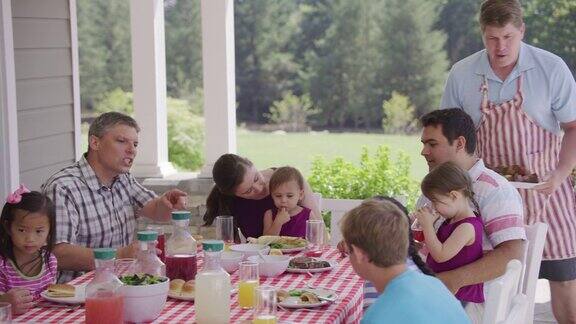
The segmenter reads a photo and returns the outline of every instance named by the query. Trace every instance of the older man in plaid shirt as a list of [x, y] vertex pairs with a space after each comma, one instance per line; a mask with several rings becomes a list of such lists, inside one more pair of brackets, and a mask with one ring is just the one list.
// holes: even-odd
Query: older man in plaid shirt
[[56, 208], [56, 246], [54, 252], [57, 257], [60, 270], [68, 270], [61, 273], [59, 282], [66, 282], [85, 271], [94, 270], [93, 248], [110, 247], [117, 248], [117, 258], [134, 257], [138, 247], [133, 240], [136, 224], [136, 218], [141, 215], [158, 220], [168, 220], [172, 210], [183, 209], [185, 205], [186, 193], [176, 189], [171, 190], [158, 197], [151, 191], [139, 184], [129, 172], [137, 152], [139, 127], [133, 118], [117, 112], [111, 112], [100, 115], [89, 128], [89, 151], [76, 163], [55, 173], [43, 186], [43, 191], [54, 200]]

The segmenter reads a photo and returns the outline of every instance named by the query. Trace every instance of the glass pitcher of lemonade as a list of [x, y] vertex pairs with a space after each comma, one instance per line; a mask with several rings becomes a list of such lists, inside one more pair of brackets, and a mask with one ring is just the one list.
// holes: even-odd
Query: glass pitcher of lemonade
[[156, 244], [158, 236], [158, 233], [154, 231], [139, 231], [137, 234], [137, 238], [139, 242], [140, 251], [138, 252], [136, 264], [136, 273], [142, 273], [157, 276], [166, 276], [166, 269], [165, 264], [161, 261], [156, 252]]
[[116, 250], [111, 248], [103, 248], [99, 249], [94, 249], [95, 265], [95, 272], [94, 277], [90, 283], [86, 286], [85, 319], [87, 324], [98, 323], [111, 323], [109, 324], [123, 323], [124, 319], [124, 298], [121, 288], [123, 285], [114, 273], [114, 263], [116, 254]]
[[191, 213], [187, 211], [176, 211], [172, 213], [173, 232], [166, 244], [166, 255], [165, 259], [166, 269], [166, 274], [171, 280], [176, 279], [181, 279], [186, 281], [195, 279], [197, 271], [196, 241], [190, 233], [188, 225], [191, 217]]
[[202, 271], [197, 274], [195, 281], [195, 299], [196, 321], [200, 324], [214, 324], [229, 323], [230, 319], [230, 300], [231, 286], [230, 275], [220, 266], [221, 253], [224, 248], [224, 242], [221, 240], [205, 240], [202, 244], [204, 252], [204, 265]]

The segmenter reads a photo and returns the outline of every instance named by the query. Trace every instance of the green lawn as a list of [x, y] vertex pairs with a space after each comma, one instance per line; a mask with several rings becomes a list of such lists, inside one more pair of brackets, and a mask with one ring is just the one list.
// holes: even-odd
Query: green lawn
[[243, 129], [238, 129], [237, 139], [238, 153], [251, 159], [259, 169], [274, 166], [290, 165], [296, 167], [308, 176], [313, 158], [320, 155], [327, 159], [331, 159], [338, 156], [343, 157], [346, 161], [358, 162], [362, 147], [367, 146], [371, 152], [375, 152], [376, 147], [383, 144], [388, 145], [393, 155], [402, 150], [411, 157], [411, 174], [414, 179], [419, 181], [427, 174], [428, 168], [424, 159], [420, 154], [421, 146], [419, 136], [346, 133], [329, 133], [325, 132], [313, 133], [298, 133], [278, 134], [248, 131]]
[[[427, 173], [428, 169], [424, 159], [420, 154], [421, 146], [419, 136], [348, 133], [330, 133], [324, 132], [275, 134], [271, 133], [255, 132], [239, 128], [237, 136], [238, 153], [251, 159], [259, 169], [274, 166], [291, 165], [302, 171], [306, 178], [309, 174], [312, 160], [319, 155], [331, 160], [339, 155], [348, 161], [358, 162], [362, 147], [367, 146], [371, 152], [375, 152], [376, 147], [383, 144], [388, 145], [393, 155], [402, 150], [411, 157], [411, 176], [419, 182]], [[82, 145], [84, 153], [87, 148], [87, 126], [83, 126]]]

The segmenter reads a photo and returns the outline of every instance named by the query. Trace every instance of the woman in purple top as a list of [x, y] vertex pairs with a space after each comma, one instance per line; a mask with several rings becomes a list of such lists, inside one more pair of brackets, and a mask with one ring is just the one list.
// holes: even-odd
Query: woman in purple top
[[[422, 193], [431, 201], [434, 208], [445, 220], [436, 232], [433, 225], [436, 216], [433, 211], [426, 207], [417, 211], [415, 215], [424, 232], [424, 243], [429, 252], [426, 263], [436, 273], [452, 270], [473, 262], [481, 258], [483, 254], [482, 247], [482, 237], [483, 225], [480, 217], [475, 216], [472, 205], [477, 205], [473, 197], [472, 185], [468, 173], [450, 161], [433, 169], [423, 180], [421, 186]], [[461, 287], [456, 294], [457, 299], [464, 302], [484, 303], [483, 283]]]
[[[234, 154], [224, 154], [215, 162], [212, 172], [215, 185], [208, 197], [206, 203], [207, 210], [204, 219], [206, 225], [211, 225], [217, 215], [230, 215], [234, 217], [235, 226], [240, 229], [245, 237], [260, 237], [263, 233], [263, 216], [266, 211], [274, 207], [274, 203], [269, 191], [269, 182], [274, 172], [274, 168], [258, 171], [250, 160]], [[312, 192], [308, 183], [304, 181], [304, 196], [300, 204], [312, 210], [314, 214], [320, 215], [318, 208], [313, 198]]]
[[264, 215], [264, 235], [277, 235], [299, 237], [305, 238], [306, 233], [306, 222], [310, 217], [315, 218], [310, 209], [299, 205], [304, 195], [304, 180], [300, 172], [295, 168], [287, 166], [276, 169], [269, 182], [269, 187], [274, 203], [274, 208], [267, 210]]

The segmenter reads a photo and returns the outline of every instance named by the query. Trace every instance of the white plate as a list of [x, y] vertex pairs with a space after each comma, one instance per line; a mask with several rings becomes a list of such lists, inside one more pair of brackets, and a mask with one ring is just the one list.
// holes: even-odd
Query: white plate
[[513, 185], [513, 187], [520, 189], [532, 189], [536, 186], [542, 184], [542, 182], [540, 183], [519, 182], [511, 182], [509, 183]]
[[42, 298], [49, 301], [59, 303], [75, 305], [76, 304], [83, 304], [85, 301], [85, 289], [87, 284], [88, 283], [77, 286], [75, 286], [75, 296], [73, 297], [52, 297], [47, 294], [49, 292], [46, 290], [41, 292], [40, 294]]
[[178, 294], [175, 294], [170, 291], [169, 290], [168, 295], [169, 297], [175, 299], [187, 301], [194, 301], [194, 296], [182, 296]]
[[[320, 300], [320, 302], [311, 304], [307, 303], [302, 303], [299, 297], [291, 296], [277, 304], [285, 308], [309, 308], [320, 307], [331, 303], [331, 301], [325, 300]], [[332, 299], [336, 299], [337, 295], [332, 291], [321, 289], [296, 289], [315, 293], [316, 295]]]
[[321, 268], [305, 269], [290, 268], [289, 266], [286, 271], [286, 272], [299, 273], [316, 273], [321, 272], [330, 271], [336, 267], [337, 266], [337, 262], [329, 260], [321, 259], [317, 259], [320, 261], [327, 261], [330, 265], [330, 267]]

